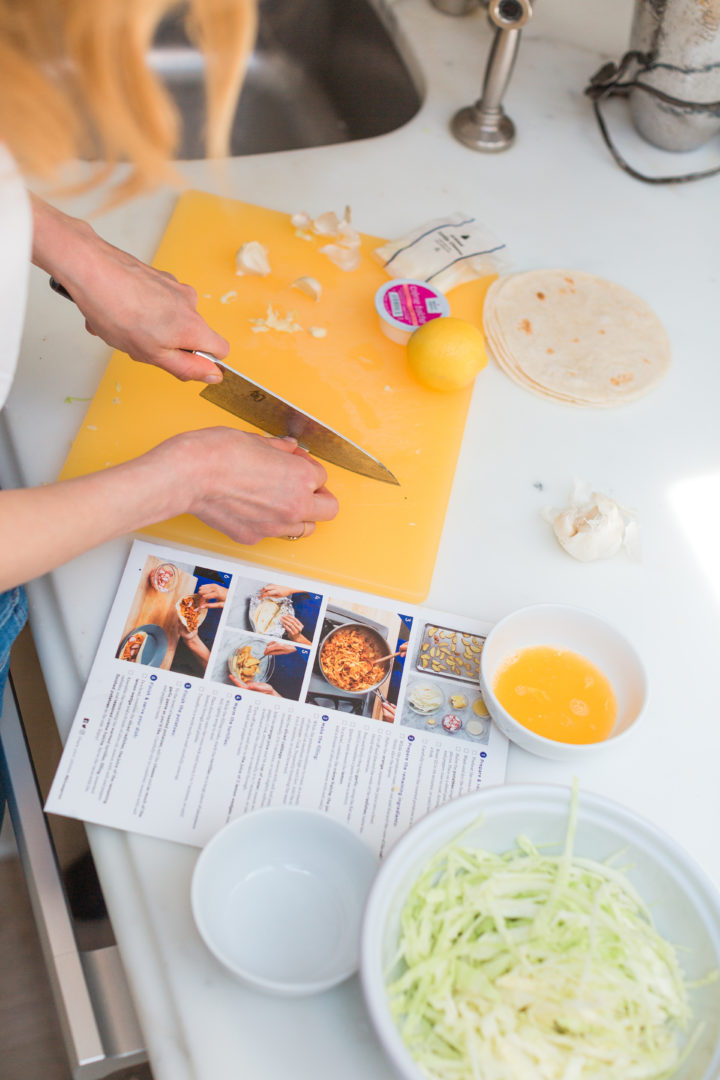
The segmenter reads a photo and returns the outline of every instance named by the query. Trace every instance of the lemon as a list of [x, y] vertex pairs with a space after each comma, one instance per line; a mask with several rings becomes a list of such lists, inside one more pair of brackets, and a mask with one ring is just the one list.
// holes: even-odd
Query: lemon
[[458, 390], [469, 385], [487, 363], [484, 336], [476, 326], [462, 319], [448, 316], [436, 318], [422, 325], [411, 335], [406, 348], [408, 364], [415, 377], [426, 386], [436, 390], [447, 391]]

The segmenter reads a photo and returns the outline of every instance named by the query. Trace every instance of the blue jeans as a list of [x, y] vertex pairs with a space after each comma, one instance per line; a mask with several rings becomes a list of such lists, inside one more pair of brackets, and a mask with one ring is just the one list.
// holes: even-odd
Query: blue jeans
[[2, 703], [2, 697], [7, 679], [11, 647], [25, 624], [27, 617], [27, 598], [23, 588], [20, 586], [0, 594], [0, 710]]
[[[11, 647], [26, 622], [27, 614], [27, 598], [23, 588], [20, 586], [0, 594], [0, 712], [2, 708], [2, 701], [8, 674]], [[0, 776], [0, 826], [4, 817], [5, 799]]]

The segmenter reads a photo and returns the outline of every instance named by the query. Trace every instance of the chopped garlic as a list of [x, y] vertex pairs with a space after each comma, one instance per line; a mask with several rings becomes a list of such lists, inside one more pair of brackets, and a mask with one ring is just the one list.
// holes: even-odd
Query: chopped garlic
[[237, 297], [237, 290], [230, 290], [220, 297], [220, 303], [226, 304]]
[[257, 241], [250, 241], [239, 248], [236, 254], [236, 274], [243, 275], [267, 276], [271, 271], [266, 249]]
[[327, 334], [327, 329], [322, 327], [317, 327], [313, 326], [308, 328], [308, 331], [312, 337], [317, 338], [324, 338]]
[[295, 321], [295, 317], [293, 312], [288, 312], [286, 316], [282, 316], [273, 308], [271, 304], [268, 304], [267, 311], [265, 318], [249, 319], [252, 324], [252, 332], [257, 333], [273, 330], [290, 333], [303, 330], [302, 326]]
[[313, 277], [308, 276], [304, 276], [297, 279], [293, 282], [291, 287], [296, 288], [312, 299], [318, 301], [322, 294], [322, 286], [319, 281]]
[[560, 510], [550, 508], [543, 511], [543, 518], [552, 525], [556, 538], [565, 551], [577, 560], [585, 562], [612, 557], [624, 546], [631, 556], [638, 557], [638, 528], [631, 513], [623, 508], [611, 498], [599, 492], [590, 492], [588, 486], [576, 480], [570, 496], [570, 507]]

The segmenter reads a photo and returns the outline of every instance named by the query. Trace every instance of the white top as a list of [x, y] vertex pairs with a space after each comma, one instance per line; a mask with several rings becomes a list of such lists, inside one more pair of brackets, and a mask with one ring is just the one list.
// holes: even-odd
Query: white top
[[21, 176], [13, 159], [4, 144], [0, 143], [0, 408], [5, 403], [14, 377], [26, 307], [32, 232], [32, 218], [29, 198]]

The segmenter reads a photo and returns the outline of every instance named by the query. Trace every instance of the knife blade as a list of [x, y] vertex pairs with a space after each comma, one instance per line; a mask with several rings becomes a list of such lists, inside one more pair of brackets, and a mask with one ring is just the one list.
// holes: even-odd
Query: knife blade
[[208, 353], [196, 350], [197, 354], [210, 360], [223, 370], [223, 382], [206, 386], [199, 394], [209, 401], [274, 436], [294, 436], [303, 448], [313, 455], [338, 466], [370, 478], [400, 486], [392, 472], [378, 460], [349, 439]]

